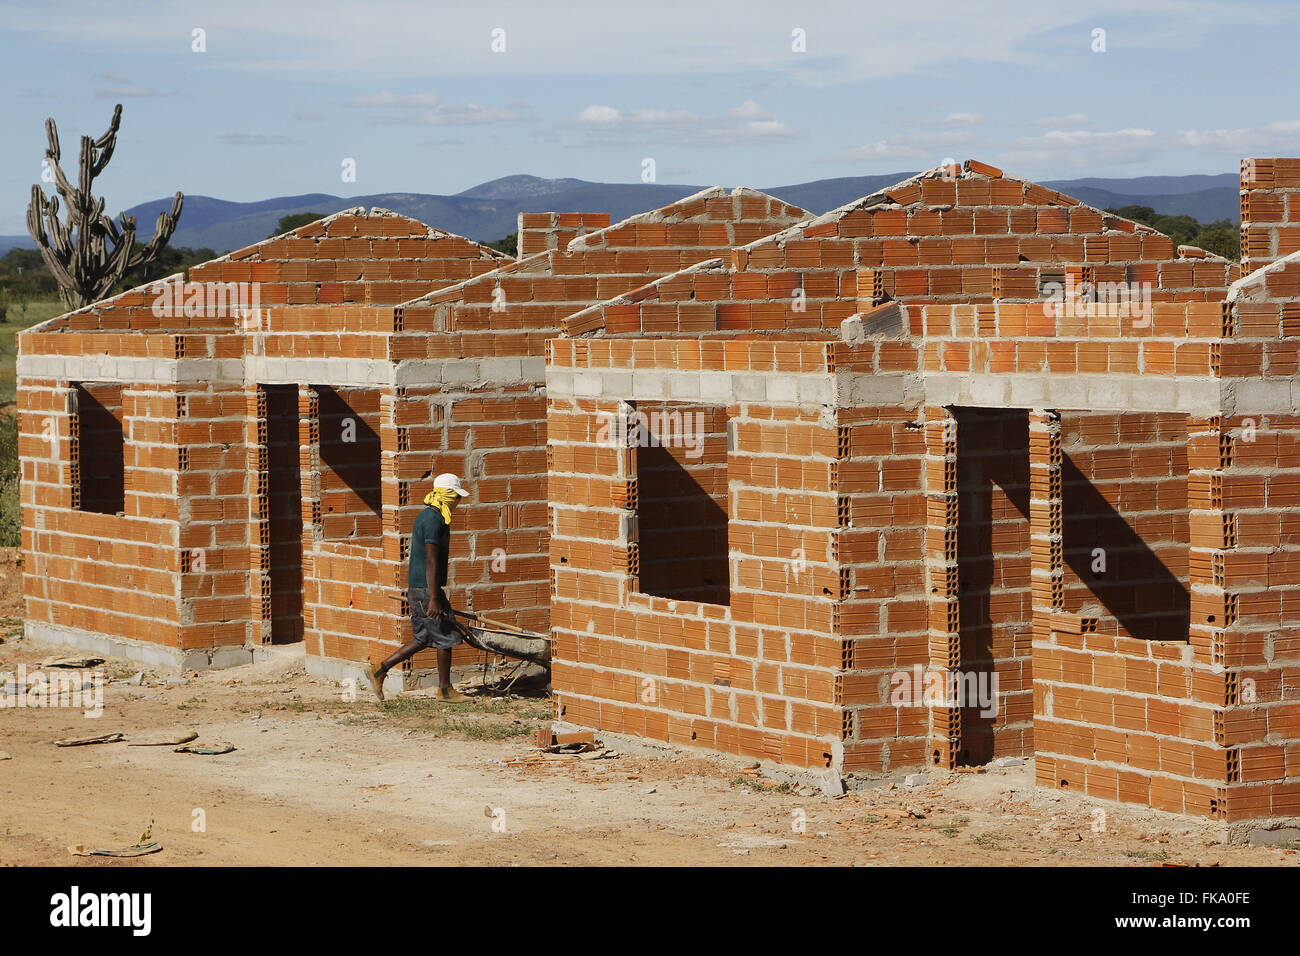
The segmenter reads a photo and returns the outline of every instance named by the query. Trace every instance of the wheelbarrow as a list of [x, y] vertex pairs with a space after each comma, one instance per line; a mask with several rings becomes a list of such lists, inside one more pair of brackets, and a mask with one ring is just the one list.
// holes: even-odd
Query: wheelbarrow
[[457, 625], [466, 644], [479, 650], [533, 663], [549, 670], [551, 663], [551, 639], [548, 635], [527, 631], [495, 621], [477, 614], [455, 610], [453, 612], [458, 619]]

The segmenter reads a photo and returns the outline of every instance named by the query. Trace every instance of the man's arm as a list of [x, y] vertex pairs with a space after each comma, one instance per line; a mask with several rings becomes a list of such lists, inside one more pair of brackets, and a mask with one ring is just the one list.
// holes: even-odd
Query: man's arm
[[439, 580], [440, 556], [440, 548], [434, 542], [425, 541], [425, 552], [426, 586], [430, 593], [430, 600], [426, 613], [431, 617], [440, 613], [449, 616], [452, 612], [452, 608], [444, 590], [446, 582]]

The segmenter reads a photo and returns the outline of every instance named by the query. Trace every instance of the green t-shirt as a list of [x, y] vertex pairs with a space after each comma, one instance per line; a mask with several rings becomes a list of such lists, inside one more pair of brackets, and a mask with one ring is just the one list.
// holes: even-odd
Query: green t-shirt
[[432, 506], [426, 506], [414, 520], [410, 546], [408, 588], [427, 588], [425, 545], [431, 542], [438, 550], [438, 565], [436, 582], [445, 587], [447, 583], [448, 560], [450, 529], [441, 512]]

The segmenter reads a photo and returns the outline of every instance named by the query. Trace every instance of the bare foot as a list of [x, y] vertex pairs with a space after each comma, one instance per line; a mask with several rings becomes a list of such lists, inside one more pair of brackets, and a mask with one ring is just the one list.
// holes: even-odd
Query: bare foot
[[445, 702], [467, 702], [469, 698], [450, 687], [446, 687], [439, 690], [439, 700]]

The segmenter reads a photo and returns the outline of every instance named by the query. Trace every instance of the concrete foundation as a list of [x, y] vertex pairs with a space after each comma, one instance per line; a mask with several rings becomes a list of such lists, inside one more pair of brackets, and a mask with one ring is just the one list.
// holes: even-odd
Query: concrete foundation
[[176, 670], [182, 672], [234, 667], [266, 659], [267, 653], [262, 647], [229, 646], [183, 650], [131, 639], [83, 631], [40, 622], [27, 621], [24, 627], [24, 635], [26, 639], [68, 646], [105, 657], [121, 657], [149, 666]]

